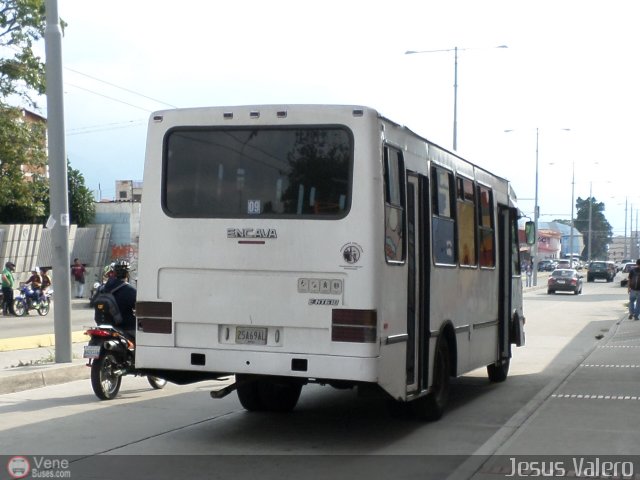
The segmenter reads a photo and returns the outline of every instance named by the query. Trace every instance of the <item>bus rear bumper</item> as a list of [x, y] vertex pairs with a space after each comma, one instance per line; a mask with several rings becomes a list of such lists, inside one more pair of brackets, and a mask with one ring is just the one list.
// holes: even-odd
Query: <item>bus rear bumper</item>
[[171, 370], [206, 374], [207, 373], [218, 373], [222, 376], [233, 374], [244, 374], [286, 376], [313, 379], [340, 380], [359, 382], [378, 382], [379, 357], [354, 357], [331, 355], [316, 355], [279, 352], [223, 350], [140, 346], [136, 349], [136, 368], [147, 370]]

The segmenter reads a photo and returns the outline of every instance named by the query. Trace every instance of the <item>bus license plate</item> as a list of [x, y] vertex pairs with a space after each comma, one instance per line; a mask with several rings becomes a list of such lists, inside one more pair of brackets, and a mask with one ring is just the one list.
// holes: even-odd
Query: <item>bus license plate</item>
[[264, 345], [266, 345], [267, 341], [267, 328], [243, 327], [236, 327], [236, 344]]
[[83, 358], [91, 358], [93, 359], [98, 358], [100, 353], [101, 347], [100, 345], [92, 345], [90, 346], [86, 345], [88, 346], [84, 346], [84, 351]]

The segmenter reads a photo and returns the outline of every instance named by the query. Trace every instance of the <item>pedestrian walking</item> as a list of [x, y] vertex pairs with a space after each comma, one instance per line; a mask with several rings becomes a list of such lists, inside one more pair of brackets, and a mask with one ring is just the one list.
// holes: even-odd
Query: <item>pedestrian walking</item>
[[533, 269], [532, 262], [530, 261], [526, 263], [525, 271], [526, 277], [526, 287], [531, 287], [532, 285], [532, 279]]
[[15, 280], [13, 274], [15, 270], [15, 265], [13, 262], [7, 261], [1, 275], [1, 282], [3, 297], [2, 307], [3, 315], [16, 315], [14, 308], [14, 296]]
[[83, 298], [84, 294], [84, 289], [86, 268], [79, 260], [78, 258], [74, 258], [74, 263], [71, 267], [71, 273], [74, 279], [75, 293], [75, 298]]
[[640, 258], [636, 262], [636, 266], [629, 271], [628, 281], [629, 305], [629, 319], [639, 320], [640, 312]]

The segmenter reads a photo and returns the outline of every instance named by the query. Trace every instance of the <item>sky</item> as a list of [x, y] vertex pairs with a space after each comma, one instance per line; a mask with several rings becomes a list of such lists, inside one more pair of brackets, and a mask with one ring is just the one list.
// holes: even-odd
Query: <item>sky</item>
[[[180, 107], [310, 103], [366, 105], [445, 148], [452, 149], [454, 97], [454, 47], [458, 48], [457, 154], [511, 181], [519, 198], [519, 207], [532, 218], [536, 183], [536, 136], [538, 148], [538, 193], [541, 221], [570, 218], [573, 198], [593, 196], [605, 205], [605, 215], [617, 236], [636, 228], [640, 197], [636, 176], [640, 168], [635, 147], [640, 129], [640, 71], [638, 67], [640, 31], [631, 0], [393, 0], [325, 0], [316, 3], [297, 0], [180, 0], [113, 0], [109, 2], [58, 0], [59, 16], [68, 24], [62, 41], [66, 152], [72, 167], [84, 174], [86, 185], [100, 198], [114, 198], [116, 180], [143, 180], [146, 125], [152, 111]], [[447, 51], [405, 55], [406, 50]]]

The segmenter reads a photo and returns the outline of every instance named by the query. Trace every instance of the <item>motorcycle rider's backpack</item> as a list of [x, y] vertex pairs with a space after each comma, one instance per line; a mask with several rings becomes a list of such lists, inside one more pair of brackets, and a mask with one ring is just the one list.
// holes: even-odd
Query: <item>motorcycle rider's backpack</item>
[[110, 291], [104, 290], [104, 286], [96, 295], [94, 301], [94, 308], [95, 314], [94, 319], [97, 325], [106, 324], [116, 326], [122, 325], [123, 320], [122, 315], [114, 296], [113, 293], [126, 285], [126, 283], [122, 283]]

